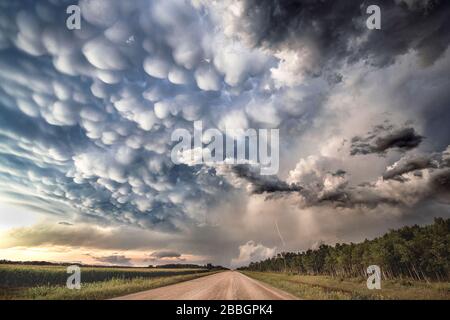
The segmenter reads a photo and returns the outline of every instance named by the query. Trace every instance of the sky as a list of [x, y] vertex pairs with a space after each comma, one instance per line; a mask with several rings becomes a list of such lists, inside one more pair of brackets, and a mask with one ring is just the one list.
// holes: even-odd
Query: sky
[[[142, 265], [170, 263], [212, 263], [235, 267], [270, 257], [280, 252], [305, 250], [321, 244], [364, 240], [405, 225], [431, 223], [435, 217], [450, 218], [450, 2], [442, 0], [333, 1], [205, 0], [80, 0], [77, 4], [81, 14], [80, 29], [68, 30], [66, 8], [77, 1], [51, 0], [0, 1], [0, 259], [66, 261], [102, 264]], [[178, 129], [193, 131], [193, 123], [200, 120], [206, 129], [279, 129], [279, 174], [263, 176], [255, 164], [222, 164], [174, 163], [171, 158], [173, 132]], [[378, 5], [381, 10], [381, 30], [367, 28], [368, 5]]]

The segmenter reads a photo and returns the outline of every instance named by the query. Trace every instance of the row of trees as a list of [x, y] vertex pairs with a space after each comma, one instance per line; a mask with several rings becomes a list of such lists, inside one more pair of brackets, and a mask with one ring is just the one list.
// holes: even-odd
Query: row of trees
[[253, 262], [248, 266], [240, 269], [255, 271], [265, 271], [286, 272], [313, 275], [327, 275], [339, 277], [366, 277], [366, 270], [369, 265], [377, 265], [381, 267], [382, 275], [385, 279], [400, 278], [412, 278], [418, 280], [434, 280], [445, 281], [450, 279], [450, 219], [436, 218], [433, 224], [421, 227], [417, 225], [411, 227], [407, 226], [400, 229], [391, 231], [381, 237], [371, 240], [366, 240], [362, 243], [338, 244], [334, 246], [322, 245], [316, 250], [309, 250], [297, 253], [287, 252], [280, 253], [275, 257], [259, 262]]

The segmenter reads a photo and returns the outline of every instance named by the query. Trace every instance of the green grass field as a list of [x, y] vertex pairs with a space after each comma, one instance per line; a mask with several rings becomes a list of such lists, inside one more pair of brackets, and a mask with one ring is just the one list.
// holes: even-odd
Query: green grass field
[[311, 276], [295, 275], [283, 273], [257, 272], [253, 272], [243, 271], [244, 274], [290, 293], [302, 299], [323, 300], [381, 299], [443, 299], [447, 300], [450, 299], [450, 283], [446, 282], [434, 283], [430, 283], [406, 280], [382, 281], [382, 286], [381, 290], [368, 290], [366, 284], [366, 279], [342, 279], [325, 276]]
[[102, 267], [81, 267], [81, 290], [71, 290], [66, 287], [66, 281], [70, 274], [66, 273], [66, 267], [62, 266], [9, 265], [0, 265], [0, 299], [106, 299], [167, 285], [200, 277], [212, 273], [204, 269], [162, 269], [132, 268]]

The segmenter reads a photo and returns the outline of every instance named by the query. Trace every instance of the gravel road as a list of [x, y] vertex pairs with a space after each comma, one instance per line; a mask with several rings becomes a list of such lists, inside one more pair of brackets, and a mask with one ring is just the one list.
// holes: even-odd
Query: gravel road
[[256, 280], [250, 278], [236, 271], [227, 271], [176, 284], [136, 293], [116, 298], [114, 299], [123, 300], [291, 300], [298, 299], [294, 296]]

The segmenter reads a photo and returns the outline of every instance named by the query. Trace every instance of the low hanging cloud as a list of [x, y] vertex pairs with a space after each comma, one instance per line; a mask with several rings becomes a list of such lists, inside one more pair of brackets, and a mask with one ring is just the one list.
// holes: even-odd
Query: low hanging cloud
[[128, 266], [132, 264], [131, 262], [131, 258], [129, 258], [124, 255], [112, 254], [114, 255], [104, 256], [94, 256], [90, 255], [92, 258], [99, 262], [105, 263], [113, 265], [119, 265]]
[[180, 253], [176, 251], [168, 250], [157, 250], [148, 255], [145, 261], [154, 264], [158, 265], [160, 264], [181, 263], [187, 261], [186, 257], [185, 257]]
[[251, 192], [255, 194], [270, 193], [274, 193], [279, 192], [283, 193], [290, 192], [298, 192], [302, 190], [301, 186], [294, 184], [289, 184], [273, 176], [263, 176], [259, 174], [248, 165], [236, 165], [231, 168], [232, 173], [235, 174], [238, 179], [242, 179], [250, 184]]
[[180, 258], [181, 256], [181, 254], [175, 251], [156, 251], [148, 255], [152, 258], [160, 259], [167, 258]]
[[126, 227], [99, 227], [84, 223], [71, 226], [56, 224], [50, 224], [40, 223], [35, 225], [27, 227], [21, 227], [8, 230], [2, 233], [2, 240], [0, 243], [0, 248], [44, 246], [60, 246], [75, 247], [94, 248], [112, 250], [149, 249], [161, 247], [165, 243], [170, 240], [177, 242], [177, 236], [153, 231], [149, 231]]
[[362, 155], [374, 153], [381, 155], [391, 149], [395, 149], [401, 151], [407, 151], [416, 148], [422, 142], [423, 138], [421, 135], [417, 134], [414, 128], [408, 127], [399, 129], [395, 129], [390, 126], [385, 126], [381, 125], [376, 127], [365, 136], [362, 137], [358, 136], [353, 137], [351, 141], [351, 149], [350, 154], [355, 155], [362, 154]]
[[[265, 180], [268, 178], [253, 173], [249, 179], [248, 167], [240, 168], [241, 177], [251, 185], [250, 193], [255, 195], [262, 194], [268, 202], [285, 198], [296, 198], [296, 204], [301, 208], [306, 208], [326, 206], [331, 206], [335, 208], [348, 208], [353, 209], [357, 208], [370, 210], [382, 205], [402, 210], [416, 203], [436, 199], [437, 194], [446, 196], [448, 192], [448, 170], [446, 149], [442, 154], [409, 156], [405, 156], [391, 166], [387, 168], [384, 174], [375, 180], [357, 185], [352, 184], [350, 178], [345, 170], [335, 168], [344, 165], [336, 159], [323, 157], [311, 157], [307, 159], [302, 159], [290, 173], [287, 182], [276, 180], [276, 186], [296, 186], [288, 188], [271, 187], [274, 182]], [[259, 192], [254, 192], [255, 186], [259, 188]]]

